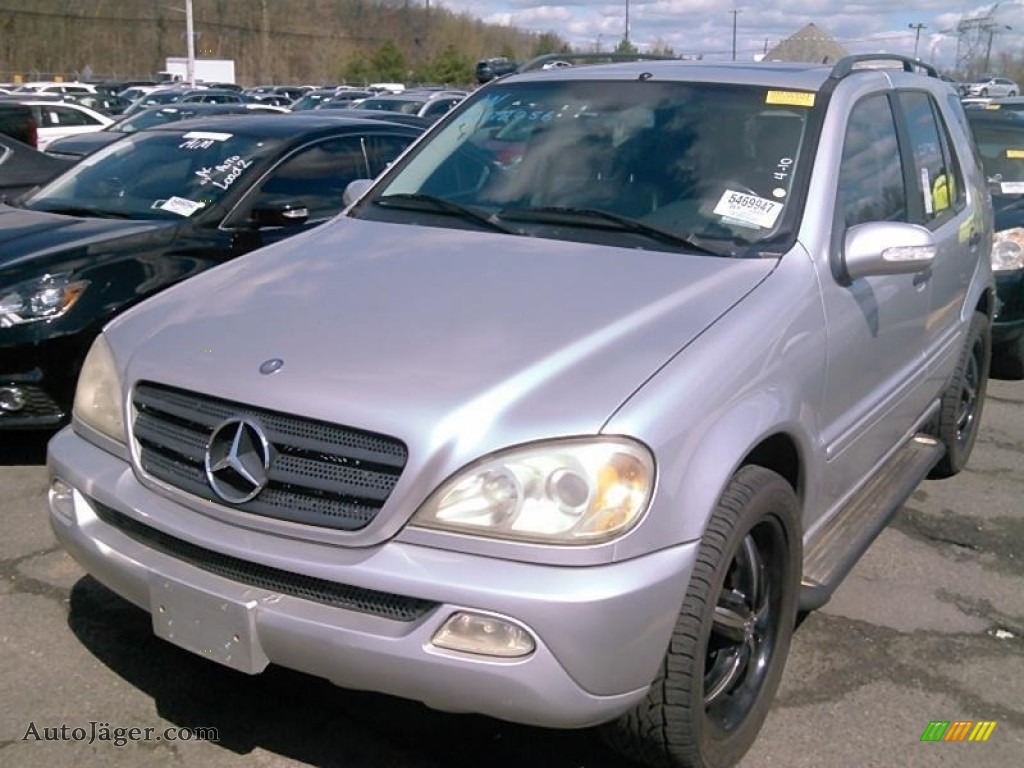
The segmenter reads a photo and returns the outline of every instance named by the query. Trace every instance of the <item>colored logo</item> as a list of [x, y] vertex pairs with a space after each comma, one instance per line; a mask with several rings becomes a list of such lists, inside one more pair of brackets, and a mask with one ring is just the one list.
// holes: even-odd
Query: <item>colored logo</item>
[[934, 742], [943, 741], [956, 742], [971, 741], [982, 742], [988, 740], [996, 726], [997, 721], [931, 721], [920, 738], [921, 742]]

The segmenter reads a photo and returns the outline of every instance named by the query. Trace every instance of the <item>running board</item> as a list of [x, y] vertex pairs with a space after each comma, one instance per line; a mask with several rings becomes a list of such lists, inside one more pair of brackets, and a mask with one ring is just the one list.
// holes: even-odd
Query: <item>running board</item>
[[944, 454], [944, 446], [933, 437], [918, 434], [901, 447], [884, 465], [810, 541], [805, 542], [802, 583], [799, 604], [800, 611], [816, 610], [827, 602], [834, 591], [894, 515]]

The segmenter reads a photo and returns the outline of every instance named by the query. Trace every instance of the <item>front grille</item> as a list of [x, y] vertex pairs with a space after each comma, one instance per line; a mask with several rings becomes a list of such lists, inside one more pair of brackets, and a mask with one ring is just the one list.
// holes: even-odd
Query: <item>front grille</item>
[[397, 621], [412, 622], [438, 607], [435, 602], [342, 584], [262, 565], [216, 552], [180, 539], [146, 525], [90, 498], [98, 518], [143, 545], [196, 567], [239, 583], [328, 605]]
[[[358, 530], [371, 523], [387, 499], [407, 461], [407, 449], [401, 441], [381, 435], [250, 406], [151, 383], [138, 383], [132, 399], [135, 407], [134, 436], [139, 443], [141, 468], [149, 475], [186, 492], [251, 514], [341, 530]], [[258, 425], [271, 446], [271, 461], [267, 474], [267, 485], [253, 499], [236, 504], [217, 497], [204, 471], [207, 445], [216, 428], [231, 418], [244, 418]]]

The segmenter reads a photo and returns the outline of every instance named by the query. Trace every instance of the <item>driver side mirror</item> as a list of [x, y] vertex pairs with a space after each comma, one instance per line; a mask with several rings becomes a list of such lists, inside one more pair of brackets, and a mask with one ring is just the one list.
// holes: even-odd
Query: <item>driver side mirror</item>
[[304, 225], [309, 217], [309, 210], [305, 205], [295, 202], [287, 202], [254, 208], [252, 212], [252, 220], [256, 228], [271, 227], [294, 227]]
[[934, 237], [929, 230], [916, 224], [892, 222], [872, 222], [853, 226], [846, 233], [841, 260], [841, 282], [846, 283], [860, 277], [879, 275], [912, 274], [923, 272], [932, 265], [937, 249]]
[[346, 207], [350, 205], [361, 197], [373, 183], [373, 179], [356, 179], [349, 183], [346, 187], [343, 194], [343, 202]]

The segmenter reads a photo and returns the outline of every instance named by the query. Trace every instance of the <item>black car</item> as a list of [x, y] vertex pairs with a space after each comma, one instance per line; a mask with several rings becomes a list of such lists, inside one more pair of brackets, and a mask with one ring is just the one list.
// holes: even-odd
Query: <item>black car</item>
[[516, 72], [519, 66], [518, 62], [505, 57], [495, 57], [481, 60], [477, 62], [475, 69], [475, 76], [478, 83], [482, 84], [498, 77]]
[[42, 185], [67, 169], [72, 163], [68, 160], [50, 156], [26, 144], [6, 135], [0, 133], [0, 202], [14, 199], [38, 186]]
[[993, 350], [991, 369], [993, 377], [1007, 379], [1024, 379], [1024, 113], [1002, 110], [982, 110], [966, 111], [989, 185], [995, 219], [995, 232], [992, 251], [992, 264], [996, 280], [997, 297], [992, 336]]
[[0, 428], [49, 428], [63, 423], [69, 414], [77, 372], [94, 337], [111, 317], [159, 290], [251, 250], [310, 229], [341, 211], [343, 190], [350, 181], [374, 177], [422, 132], [415, 127], [327, 114], [235, 115], [182, 121], [131, 134], [80, 162], [14, 207], [0, 204]]
[[261, 105], [229, 103], [175, 103], [167, 106], [155, 106], [142, 110], [120, 120], [96, 132], [68, 136], [52, 140], [46, 147], [46, 153], [57, 156], [79, 159], [131, 133], [180, 120], [226, 114], [242, 114], [262, 112], [278, 112], [273, 109], [268, 109]]

